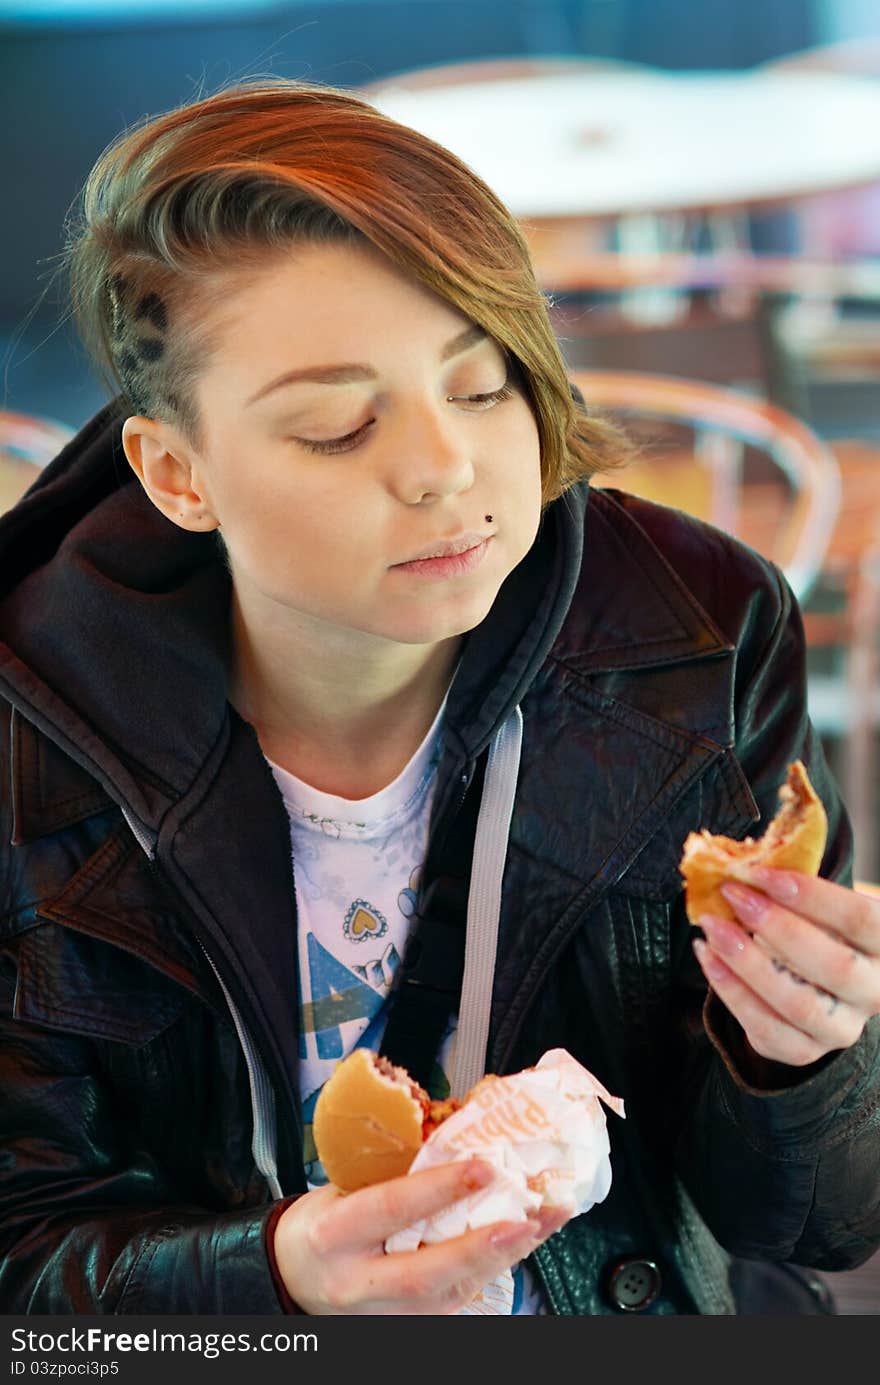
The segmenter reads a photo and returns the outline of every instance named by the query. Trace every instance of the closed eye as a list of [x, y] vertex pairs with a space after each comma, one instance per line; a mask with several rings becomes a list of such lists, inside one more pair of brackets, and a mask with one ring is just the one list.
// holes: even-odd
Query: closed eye
[[[364, 439], [376, 420], [372, 418], [356, 430], [338, 438], [321, 440], [294, 439], [311, 453], [326, 455], [354, 450]], [[447, 401], [475, 406], [474, 412], [484, 411], [512, 397], [514, 390], [508, 379], [498, 390], [466, 396], [447, 396]]]
[[448, 396], [449, 400], [476, 404], [482, 408], [486, 408], [510, 398], [515, 391], [507, 380], [504, 385], [495, 391], [480, 394], [465, 396]]
[[371, 418], [368, 422], [355, 431], [338, 438], [317, 441], [313, 440], [299, 439], [295, 440], [307, 450], [313, 453], [328, 454], [353, 450], [359, 443], [376, 420]]

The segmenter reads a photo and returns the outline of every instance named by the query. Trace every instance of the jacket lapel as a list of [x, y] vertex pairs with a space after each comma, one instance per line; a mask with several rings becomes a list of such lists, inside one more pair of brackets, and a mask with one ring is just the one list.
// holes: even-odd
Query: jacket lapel
[[142, 1047], [180, 1016], [183, 1006], [181, 989], [165, 974], [157, 976], [149, 987], [145, 987], [143, 966], [135, 956], [120, 947], [118, 937], [110, 947], [97, 936], [76, 930], [62, 909], [55, 923], [50, 912], [43, 927], [31, 930], [24, 936], [19, 949], [14, 1011], [15, 1017], [43, 1027]]
[[157, 846], [157, 865], [189, 912], [196, 937], [210, 955], [274, 1079], [294, 1113], [298, 1112], [297, 1075], [298, 1049], [298, 1011], [295, 892], [288, 821], [281, 797], [252, 728], [231, 710], [227, 736], [220, 740], [196, 783], [163, 822]]
[[[636, 671], [684, 659], [688, 661], [732, 653], [733, 647], [685, 585], [638, 521], [628, 512], [633, 499], [609, 490], [592, 491], [586, 514], [586, 530], [579, 582], [565, 622], [553, 650], [553, 655], [584, 674], [618, 669]], [[651, 511], [655, 529], [669, 528], [681, 544], [681, 515], [655, 508]]]
[[[164, 909], [157, 898], [156, 882], [144, 854], [136, 845], [120, 811], [103, 786], [14, 708], [10, 720], [11, 768], [10, 792], [13, 806], [12, 846], [22, 848], [26, 863], [28, 846], [45, 836], [62, 832], [104, 814], [109, 820], [95, 825], [91, 851], [87, 835], [79, 849], [80, 862], [56, 893], [47, 892], [41, 877], [30, 888], [40, 896], [34, 915], [37, 921], [61, 924], [79, 933], [123, 949], [211, 1004], [215, 999], [215, 989], [204, 976], [204, 966], [175, 926], [172, 908]], [[59, 953], [57, 969], [48, 969], [43, 980], [46, 987], [54, 975], [61, 1005], [67, 971]], [[77, 963], [69, 975], [77, 980], [70, 995], [83, 992], [86, 967]], [[77, 860], [76, 850], [71, 842], [70, 865]]]
[[591, 498], [580, 588], [549, 660], [524, 702], [523, 756], [505, 874], [499, 953], [505, 960], [496, 977], [490, 1055], [494, 1067], [502, 1067], [529, 1001], [556, 957], [610, 888], [626, 876], [626, 892], [639, 898], [672, 901], [680, 891], [678, 862], [686, 833], [712, 821], [714, 830], [740, 837], [759, 816], [753, 797], [732, 752], [732, 687], [736, 653], [645, 534], [610, 497]]
[[[56, 895], [39, 903], [35, 921], [43, 924], [38, 947], [24, 942], [17, 1013], [40, 1024], [70, 1028], [75, 1011], [78, 1032], [139, 1043], [168, 1022], [175, 986], [183, 986], [229, 1022], [229, 1011], [211, 964], [216, 967], [282, 1092], [296, 1114], [297, 1019], [296, 910], [288, 824], [282, 801], [251, 729], [235, 715], [189, 793], [164, 816], [152, 865], [103, 788], [21, 715], [13, 712], [12, 737], [16, 844], [21, 846], [109, 810], [118, 813], [118, 827], [96, 834], [100, 844]], [[143, 995], [143, 961], [162, 977]], [[190, 918], [192, 934], [180, 928], [181, 906]], [[162, 880], [172, 887], [166, 906], [162, 898]]]

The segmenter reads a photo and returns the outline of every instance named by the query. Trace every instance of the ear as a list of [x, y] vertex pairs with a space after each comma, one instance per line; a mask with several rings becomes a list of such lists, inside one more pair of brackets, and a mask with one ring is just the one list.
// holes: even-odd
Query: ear
[[164, 423], [142, 416], [133, 416], [125, 420], [122, 431], [122, 443], [128, 461], [152, 503], [172, 522], [185, 529], [197, 532], [206, 532], [219, 528], [219, 521], [214, 513], [200, 460], [176, 429]]

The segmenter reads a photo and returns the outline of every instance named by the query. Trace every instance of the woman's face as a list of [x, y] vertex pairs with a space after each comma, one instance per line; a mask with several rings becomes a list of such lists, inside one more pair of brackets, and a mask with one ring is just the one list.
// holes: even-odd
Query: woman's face
[[[225, 303], [218, 347], [200, 381], [198, 399], [203, 425], [199, 464], [202, 494], [221, 529], [239, 597], [277, 621], [287, 611], [320, 623], [405, 643], [432, 643], [465, 632], [485, 618], [503, 581], [533, 544], [540, 517], [541, 487], [538, 431], [526, 395], [508, 376], [503, 351], [459, 312], [368, 248], [333, 245], [299, 247], [269, 265]], [[460, 558], [435, 562], [414, 561], [450, 543], [472, 550]]]

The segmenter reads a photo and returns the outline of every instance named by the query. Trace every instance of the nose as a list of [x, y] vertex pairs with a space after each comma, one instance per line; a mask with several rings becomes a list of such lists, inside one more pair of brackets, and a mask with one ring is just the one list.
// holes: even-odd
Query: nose
[[461, 421], [443, 415], [443, 409], [451, 409], [450, 405], [441, 403], [437, 406], [426, 405], [412, 408], [395, 431], [393, 453], [389, 470], [389, 485], [396, 498], [409, 505], [437, 501], [466, 491], [474, 484], [475, 474], [471, 454]]

